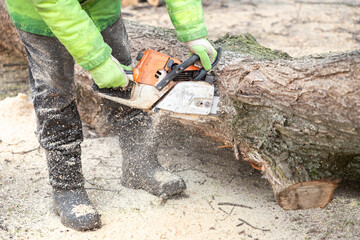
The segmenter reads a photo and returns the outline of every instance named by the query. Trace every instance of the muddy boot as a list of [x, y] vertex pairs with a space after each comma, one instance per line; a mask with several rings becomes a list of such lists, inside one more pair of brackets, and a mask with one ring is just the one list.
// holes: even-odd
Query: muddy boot
[[93, 230], [91, 229], [99, 228], [101, 225], [100, 217], [96, 210], [90, 201], [84, 188], [82, 186], [81, 188], [71, 189], [63, 189], [53, 188], [54, 208], [55, 213], [60, 216], [62, 224], [67, 227], [80, 231]]
[[170, 197], [170, 196], [182, 193], [186, 188], [185, 182], [178, 176], [169, 172], [164, 170], [159, 163], [156, 155], [158, 143], [158, 136], [157, 121], [142, 111], [137, 111], [125, 117], [121, 125], [120, 134], [120, 143], [122, 150], [123, 159], [122, 168], [123, 173], [121, 182], [125, 187], [137, 189], [142, 189], [154, 195], [162, 197]]

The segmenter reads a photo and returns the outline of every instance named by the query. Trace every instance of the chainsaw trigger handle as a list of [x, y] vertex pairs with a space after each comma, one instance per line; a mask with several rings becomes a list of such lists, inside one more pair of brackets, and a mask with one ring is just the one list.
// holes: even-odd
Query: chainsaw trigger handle
[[192, 55], [190, 58], [178, 65], [165, 76], [162, 80], [158, 82], [155, 86], [159, 91], [163, 89], [168, 83], [181, 73], [187, 68], [195, 63], [195, 62], [200, 60], [199, 56], [197, 55]]
[[[217, 50], [217, 55], [213, 63], [212, 64], [211, 69], [212, 69], [217, 65], [221, 58], [222, 54], [222, 49], [220, 46]], [[202, 79], [207, 73], [207, 71], [203, 68], [202, 68], [199, 73], [194, 79], [196, 81], [198, 81]]]

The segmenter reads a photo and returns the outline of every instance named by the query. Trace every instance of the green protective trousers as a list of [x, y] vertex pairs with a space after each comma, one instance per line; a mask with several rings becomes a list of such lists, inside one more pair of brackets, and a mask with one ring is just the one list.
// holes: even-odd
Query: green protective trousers
[[[6, 0], [7, 6], [11, 19], [17, 28], [26, 32], [47, 36], [55, 36], [66, 48], [78, 64], [86, 70], [91, 70], [102, 63], [109, 58], [112, 50], [104, 41], [100, 33], [118, 19], [121, 13], [121, 0]], [[171, 19], [176, 30], [179, 41], [184, 42], [207, 36], [207, 32], [204, 20], [201, 0], [165, 0], [168, 12]]]

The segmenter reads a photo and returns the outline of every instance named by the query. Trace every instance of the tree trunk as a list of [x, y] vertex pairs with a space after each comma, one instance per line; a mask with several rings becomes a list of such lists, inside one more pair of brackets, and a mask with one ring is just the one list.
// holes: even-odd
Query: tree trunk
[[22, 44], [20, 39], [18, 38], [16, 30], [14, 26], [10, 20], [10, 18], [7, 12], [5, 2], [4, 0], [0, 0], [0, 46], [6, 47], [6, 48], [15, 52], [20, 56], [25, 56], [25, 51]]
[[[259, 45], [250, 34], [244, 36], [225, 36], [214, 43], [225, 48], [222, 59], [215, 71], [218, 79], [220, 98], [220, 112], [217, 120], [210, 120], [202, 123], [182, 121], [190, 128], [195, 128], [205, 134], [232, 145], [237, 157], [250, 162], [257, 166], [272, 185], [278, 204], [285, 209], [302, 209], [318, 207], [325, 207], [331, 198], [340, 178], [360, 181], [360, 51], [298, 58], [292, 58], [284, 53], [270, 50]], [[150, 48], [180, 59], [187, 58], [187, 51], [183, 44], [177, 41], [174, 31], [126, 22], [134, 60], [136, 54]], [[79, 86], [79, 104], [83, 119], [99, 129], [107, 125], [103, 115], [104, 110], [100, 99], [94, 95], [90, 87], [91, 81], [88, 74], [77, 67], [76, 75]], [[4, 9], [0, 7], [0, 16], [4, 23], [0, 26], [1, 30], [10, 32], [11, 41], [4, 39], [5, 34], [0, 35], [0, 44], [13, 49], [21, 49], [19, 41], [15, 40], [14, 31], [4, 16]]]

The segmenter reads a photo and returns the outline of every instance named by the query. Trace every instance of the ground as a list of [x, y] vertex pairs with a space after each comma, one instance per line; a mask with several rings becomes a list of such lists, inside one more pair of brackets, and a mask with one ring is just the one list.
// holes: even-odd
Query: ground
[[[85, 140], [82, 146], [84, 174], [89, 195], [102, 216], [103, 227], [96, 231], [82, 233], [63, 227], [51, 209], [51, 188], [48, 183], [44, 151], [40, 148], [35, 134], [36, 126], [34, 112], [28, 96], [20, 95], [0, 101], [0, 239], [183, 239], [207, 239], [211, 240], [252, 239], [360, 239], [360, 186], [355, 183], [341, 183], [335, 193], [333, 201], [324, 209], [284, 211], [276, 203], [270, 186], [264, 178], [246, 162], [236, 161], [230, 148], [220, 148], [223, 144], [189, 132], [178, 125], [174, 125], [163, 140], [158, 151], [159, 158], [165, 168], [183, 177], [188, 188], [183, 196], [165, 201], [140, 190], [127, 189], [121, 186], [121, 150], [116, 136], [100, 137], [92, 130], [85, 126]], [[204, 9], [211, 40], [228, 31], [235, 33], [251, 32], [264, 46], [289, 52], [293, 57], [331, 51], [343, 51], [358, 48], [360, 25], [360, 7], [344, 5], [338, 2], [347, 2], [356, 5], [356, 1], [324, 1], [331, 4], [301, 4], [294, 1], [204, 1]], [[0, 55], [0, 97], [15, 96], [20, 92], [28, 93], [26, 82], [27, 75], [23, 60], [4, 50]], [[140, 6], [123, 8], [124, 18], [135, 20], [149, 24], [171, 26], [164, 8], [151, 8]]]

